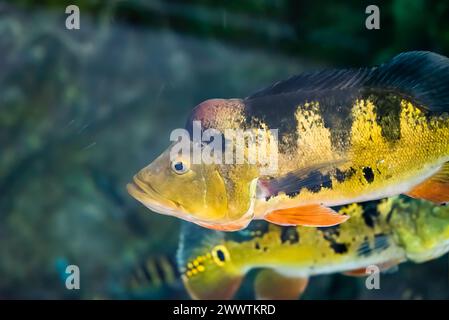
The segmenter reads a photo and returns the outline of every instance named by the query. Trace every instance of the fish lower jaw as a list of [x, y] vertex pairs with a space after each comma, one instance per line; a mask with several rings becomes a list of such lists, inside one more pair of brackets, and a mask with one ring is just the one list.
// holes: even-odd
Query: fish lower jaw
[[175, 209], [171, 208], [161, 205], [158, 204], [141, 201], [147, 208], [156, 213], [172, 216], [179, 216], [180, 212]]

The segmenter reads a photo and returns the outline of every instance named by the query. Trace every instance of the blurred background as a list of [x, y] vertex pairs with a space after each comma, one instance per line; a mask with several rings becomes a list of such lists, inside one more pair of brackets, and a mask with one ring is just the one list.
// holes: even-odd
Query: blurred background
[[[147, 261], [173, 261], [179, 234], [179, 220], [152, 213], [126, 194], [125, 186], [134, 174], [167, 147], [171, 130], [183, 126], [191, 108], [206, 98], [244, 97], [259, 88], [305, 70], [327, 67], [355, 67], [381, 63], [399, 52], [409, 50], [431, 50], [449, 56], [449, 2], [416, 0], [371, 1], [225, 0], [147, 0], [102, 1], [17, 0], [0, 2], [0, 298], [127, 299], [154, 299], [189, 298], [177, 281], [148, 282], [134, 271]], [[321, 276], [312, 279], [303, 299], [424, 299], [449, 297], [448, 257], [444, 257], [421, 265], [402, 264], [397, 272], [383, 276], [380, 290], [366, 290], [363, 279], [335, 275]], [[81, 290], [65, 289], [65, 267], [70, 264], [77, 264], [81, 271]], [[67, 30], [65, 9], [68, 4], [78, 4], [81, 14], [81, 30]], [[370, 4], [378, 4], [381, 15], [380, 30], [367, 30], [365, 8]], [[253, 298], [249, 282], [238, 294], [238, 298]]]

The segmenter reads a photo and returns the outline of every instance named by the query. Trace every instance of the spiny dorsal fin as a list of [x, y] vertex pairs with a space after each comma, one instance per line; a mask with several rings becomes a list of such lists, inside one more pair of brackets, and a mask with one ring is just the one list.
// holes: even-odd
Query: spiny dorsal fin
[[361, 68], [357, 69], [334, 69], [311, 72], [307, 72], [293, 76], [286, 80], [278, 82], [261, 90], [260, 90], [246, 98], [248, 100], [261, 97], [281, 94], [292, 93], [298, 91], [308, 91], [333, 90], [349, 88], [362, 85], [374, 68]]
[[248, 100], [261, 97], [292, 93], [301, 91], [338, 90], [353, 88], [360, 90], [383, 90], [392, 91], [405, 96], [418, 104], [424, 109], [433, 112], [449, 112], [449, 58], [429, 51], [412, 51], [399, 54], [389, 61], [377, 67], [357, 69], [337, 69], [301, 74], [280, 82], [261, 90], [246, 98]]

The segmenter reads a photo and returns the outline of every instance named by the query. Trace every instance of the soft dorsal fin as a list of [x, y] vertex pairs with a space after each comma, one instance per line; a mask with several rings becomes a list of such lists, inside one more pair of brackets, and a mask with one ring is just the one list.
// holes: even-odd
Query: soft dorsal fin
[[411, 98], [419, 103], [423, 108], [433, 112], [445, 112], [449, 111], [449, 58], [432, 52], [424, 51], [413, 51], [399, 54], [390, 61], [378, 67], [371, 75], [366, 82], [365, 86], [377, 88], [382, 88], [399, 92]]
[[395, 92], [405, 96], [418, 104], [424, 109], [434, 112], [449, 112], [449, 58], [429, 51], [412, 51], [399, 54], [389, 61], [377, 67], [357, 69], [337, 69], [308, 73], [304, 73], [274, 84], [247, 97], [248, 100], [261, 97], [292, 93], [300, 91], [337, 90], [352, 88], [363, 90], [385, 90]]

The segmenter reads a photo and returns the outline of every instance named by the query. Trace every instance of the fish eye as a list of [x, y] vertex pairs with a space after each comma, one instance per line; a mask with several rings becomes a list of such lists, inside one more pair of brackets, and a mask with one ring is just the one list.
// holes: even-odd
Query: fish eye
[[215, 247], [214, 247], [212, 251], [212, 255], [213, 259], [217, 265], [222, 266], [227, 262], [230, 260], [230, 256], [229, 252], [225, 246], [223, 245], [219, 245]]
[[180, 160], [176, 160], [171, 162], [171, 167], [174, 172], [178, 174], [182, 174], [186, 173], [189, 169], [189, 168], [186, 162]]

